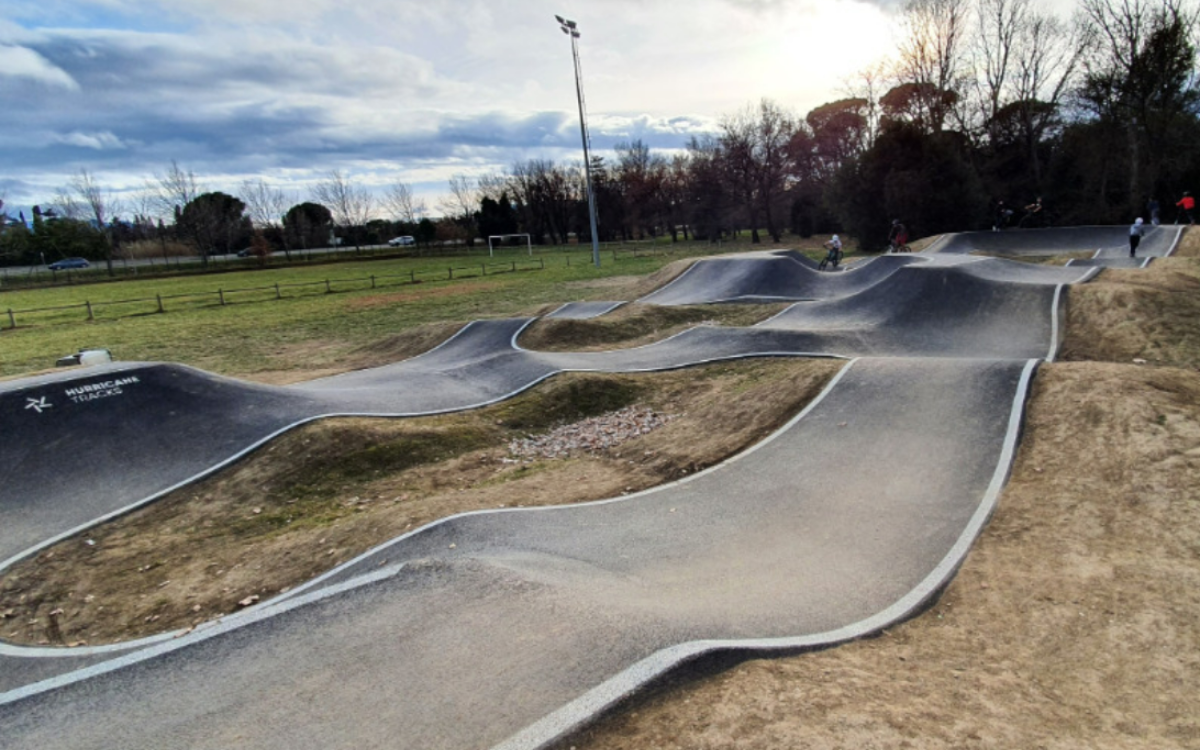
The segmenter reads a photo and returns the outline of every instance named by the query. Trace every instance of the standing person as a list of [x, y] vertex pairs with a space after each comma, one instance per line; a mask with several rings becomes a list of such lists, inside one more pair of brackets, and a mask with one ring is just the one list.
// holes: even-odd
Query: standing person
[[993, 231], [1001, 231], [1007, 228], [1011, 220], [1013, 214], [1013, 210], [1007, 207], [1003, 200], [999, 200], [997, 203], [995, 218], [993, 227]]
[[1149, 214], [1151, 224], [1156, 227], [1160, 225], [1160, 205], [1156, 198], [1151, 197], [1147, 203], [1148, 214]]
[[1182, 199], [1175, 204], [1179, 210], [1176, 219], [1176, 224], [1182, 224], [1181, 218], [1186, 217], [1188, 225], [1194, 224], [1193, 212], [1195, 205], [1195, 201], [1188, 191], [1184, 191]]
[[901, 253], [907, 244], [908, 234], [905, 226], [898, 218], [892, 221], [892, 227], [889, 236], [889, 253]]
[[1139, 217], [1130, 228], [1129, 234], [1130, 256], [1132, 258], [1136, 257], [1136, 250], [1140, 243], [1141, 239], [1145, 233], [1145, 228], [1143, 223], [1143, 219]]

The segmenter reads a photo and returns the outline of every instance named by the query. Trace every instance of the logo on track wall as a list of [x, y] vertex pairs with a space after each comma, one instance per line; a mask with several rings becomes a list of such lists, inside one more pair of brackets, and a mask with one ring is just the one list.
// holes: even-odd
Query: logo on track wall
[[69, 404], [82, 404], [123, 395], [128, 387], [141, 383], [139, 376], [126, 377], [72, 386], [64, 389], [60, 399], [56, 394], [25, 397], [24, 410], [33, 412], [39, 415], [54, 411], [56, 404], [61, 404], [65, 401]]
[[43, 397], [39, 398], [27, 398], [26, 410], [34, 410], [37, 414], [41, 414], [46, 409], [52, 408], [53, 404], [48, 401], [47, 397]]
[[73, 403], [78, 404], [121, 395], [124, 393], [123, 388], [141, 382], [137, 376], [122, 378], [81, 385], [65, 389], [64, 396]]

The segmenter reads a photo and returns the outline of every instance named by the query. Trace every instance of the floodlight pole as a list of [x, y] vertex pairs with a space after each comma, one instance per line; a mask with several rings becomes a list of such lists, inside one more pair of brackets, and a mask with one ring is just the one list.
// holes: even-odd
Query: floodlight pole
[[576, 22], [555, 15], [561, 30], [570, 37], [573, 59], [582, 144], [584, 156], [585, 173], [594, 266], [600, 268], [600, 256], [594, 193], [590, 165], [589, 143], [583, 98], [578, 46], [580, 35]]

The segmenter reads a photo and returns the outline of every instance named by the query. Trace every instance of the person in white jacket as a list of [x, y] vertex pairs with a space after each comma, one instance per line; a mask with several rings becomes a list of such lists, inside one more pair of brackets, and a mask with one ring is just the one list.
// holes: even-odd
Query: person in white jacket
[[1138, 217], [1130, 228], [1129, 236], [1130, 252], [1130, 257], [1136, 257], [1136, 251], [1145, 232], [1145, 227], [1142, 218]]

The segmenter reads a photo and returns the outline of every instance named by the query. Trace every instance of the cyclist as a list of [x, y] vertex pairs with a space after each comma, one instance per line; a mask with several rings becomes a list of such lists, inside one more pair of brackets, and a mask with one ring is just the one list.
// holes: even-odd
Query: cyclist
[[911, 250], [907, 246], [908, 233], [905, 226], [898, 218], [892, 221], [892, 227], [889, 236], [889, 253], [909, 252]]
[[1038, 223], [1042, 217], [1043, 206], [1041, 197], [1039, 195], [1033, 203], [1024, 206], [1025, 214], [1019, 223], [1019, 227], [1026, 227]]
[[832, 264], [833, 269], [836, 270], [843, 256], [842, 243], [838, 235], [834, 234], [829, 241], [825, 242], [824, 245], [828, 250], [826, 257], [819, 263], [819, 270], [825, 270], [827, 265]]
[[1175, 204], [1179, 210], [1176, 219], [1176, 224], [1182, 224], [1185, 217], [1188, 225], [1194, 224], [1193, 211], [1195, 207], [1195, 201], [1189, 192], [1184, 191], [1182, 199]]

